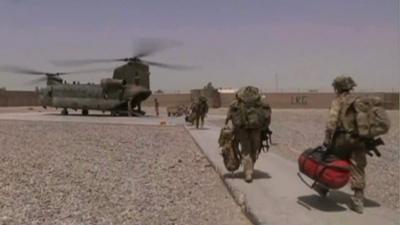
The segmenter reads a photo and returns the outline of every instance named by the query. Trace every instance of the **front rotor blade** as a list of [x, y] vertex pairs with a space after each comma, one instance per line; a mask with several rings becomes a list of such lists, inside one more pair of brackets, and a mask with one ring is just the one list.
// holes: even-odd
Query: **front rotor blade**
[[13, 66], [7, 65], [5, 66], [0, 66], [0, 71], [8, 72], [10, 73], [14, 73], [30, 75], [46, 75], [47, 73], [45, 72], [29, 69], [17, 66]]
[[142, 60], [142, 62], [149, 65], [158, 67], [167, 69], [176, 70], [191, 70], [197, 68], [193, 66], [178, 65], [172, 64], [168, 64], [162, 63], [151, 61], [146, 60]]
[[121, 58], [117, 59], [91, 59], [73, 60], [55, 60], [51, 62], [53, 65], [58, 66], [70, 66], [68, 67], [75, 66], [82, 66], [94, 64], [99, 63], [104, 63], [115, 62], [126, 61], [126, 59], [124, 58]]
[[113, 70], [108, 68], [104, 69], [106, 68], [103, 68], [99, 69], [93, 69], [83, 70], [67, 72], [63, 72], [52, 74], [48, 74], [51, 75], [68, 75], [79, 74], [92, 73], [107, 72], [111, 73], [112, 71]]

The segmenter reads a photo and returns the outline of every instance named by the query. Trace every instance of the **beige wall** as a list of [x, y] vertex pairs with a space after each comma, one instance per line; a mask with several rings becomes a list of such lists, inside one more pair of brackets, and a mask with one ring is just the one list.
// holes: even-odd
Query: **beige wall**
[[[274, 108], [314, 108], [319, 109], [328, 108], [332, 100], [336, 95], [333, 93], [267, 93], [265, 100]], [[390, 109], [399, 109], [399, 93], [355, 93], [358, 95], [373, 95], [382, 98], [384, 102], [385, 108]], [[235, 94], [221, 94], [221, 99], [222, 107], [227, 107], [234, 99]]]
[[[266, 93], [266, 101], [274, 108], [328, 108], [331, 101], [334, 97], [334, 93]], [[33, 106], [38, 105], [38, 97], [35, 91], [6, 91], [0, 90], [0, 106]], [[181, 94], [152, 94], [147, 100], [143, 102], [143, 106], [154, 106], [154, 98], [158, 98], [160, 106], [172, 106], [180, 104], [190, 105], [191, 99], [191, 93], [183, 93]], [[399, 93], [388, 93], [380, 92], [378, 93], [355, 93], [359, 95], [372, 95], [381, 97], [384, 101], [385, 108], [390, 109], [399, 109]], [[234, 98], [234, 94], [221, 94], [221, 103], [222, 107], [228, 107]]]
[[38, 96], [36, 92], [32, 91], [4, 91], [0, 90], [0, 106], [35, 106], [39, 105]]
[[154, 99], [157, 98], [159, 103], [162, 107], [179, 105], [183, 104], [188, 105], [191, 103], [191, 95], [188, 93], [184, 93], [180, 94], [153, 94], [141, 104], [144, 106], [154, 106]]

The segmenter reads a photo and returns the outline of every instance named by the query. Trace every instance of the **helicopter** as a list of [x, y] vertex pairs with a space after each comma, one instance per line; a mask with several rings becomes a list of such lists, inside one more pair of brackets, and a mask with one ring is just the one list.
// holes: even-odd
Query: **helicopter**
[[145, 60], [143, 58], [166, 48], [166, 46], [156, 45], [152, 44], [147, 44], [131, 57], [127, 58], [108, 59], [68, 60], [52, 62], [56, 65], [67, 66], [80, 66], [98, 63], [117, 62], [124, 62], [125, 64], [114, 69], [113, 77], [101, 79], [100, 84], [86, 83], [88, 84], [81, 84], [77, 82], [67, 83], [61, 76], [72, 74], [96, 72], [96, 70], [87, 71], [61, 72], [52, 73], [12, 66], [0, 67], [0, 70], [14, 73], [30, 75], [38, 75], [45, 76], [35, 81], [47, 81], [47, 86], [43, 88], [38, 89], [38, 93], [40, 105], [45, 108], [49, 107], [62, 108], [61, 115], [69, 115], [68, 109], [81, 110], [82, 115], [88, 115], [90, 110], [110, 111], [113, 116], [123, 115], [134, 116], [142, 116], [146, 114], [141, 109], [141, 102], [147, 99], [152, 93], [150, 89], [150, 77], [149, 66], [154, 66], [167, 69], [180, 70], [190, 69], [190, 67], [178, 65], [167, 64]]

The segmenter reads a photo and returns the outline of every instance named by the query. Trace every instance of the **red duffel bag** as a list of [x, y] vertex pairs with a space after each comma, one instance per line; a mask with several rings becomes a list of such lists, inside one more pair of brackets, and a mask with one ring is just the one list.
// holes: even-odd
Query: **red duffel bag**
[[317, 148], [305, 150], [299, 157], [298, 160], [299, 168], [300, 172], [306, 175], [310, 178], [319, 183], [331, 189], [338, 189], [344, 186], [348, 183], [350, 176], [350, 170], [351, 162], [348, 160], [339, 159], [333, 155], [326, 156], [326, 151], [324, 151], [322, 147], [317, 147]]

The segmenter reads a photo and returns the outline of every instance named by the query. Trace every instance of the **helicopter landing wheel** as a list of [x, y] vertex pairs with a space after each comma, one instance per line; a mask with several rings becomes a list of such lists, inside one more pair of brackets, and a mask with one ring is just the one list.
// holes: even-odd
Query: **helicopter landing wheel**
[[63, 108], [61, 112], [61, 115], [68, 115], [68, 110], [65, 108]]
[[87, 116], [89, 114], [89, 110], [85, 109], [82, 109], [82, 115]]

